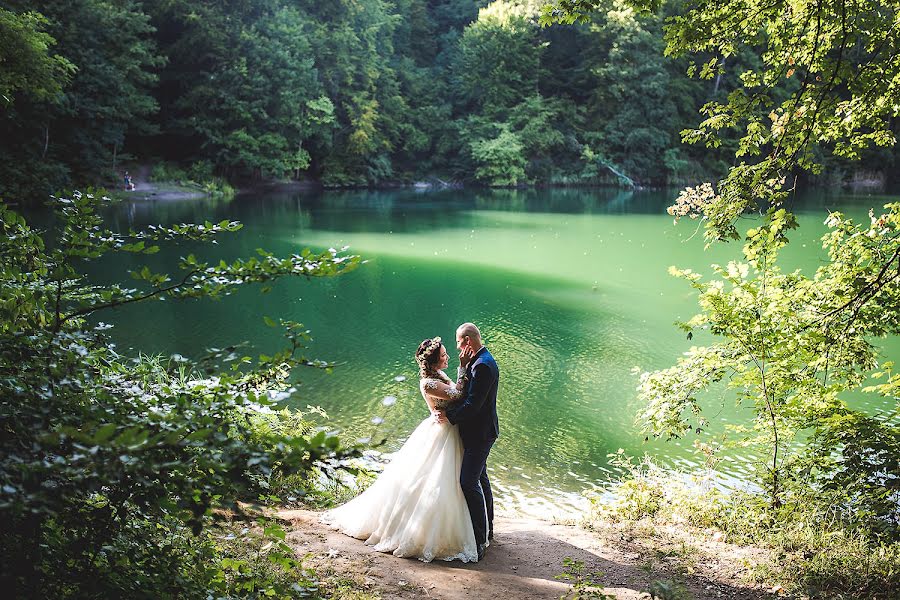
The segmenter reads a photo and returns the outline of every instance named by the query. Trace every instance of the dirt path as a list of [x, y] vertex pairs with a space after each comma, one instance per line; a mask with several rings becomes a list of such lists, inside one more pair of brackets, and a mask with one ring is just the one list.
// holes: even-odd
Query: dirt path
[[690, 560], [689, 572], [685, 572], [682, 560], [676, 566], [665, 558], [666, 550], [650, 551], [630, 543], [625, 535], [620, 543], [613, 544], [603, 535], [576, 527], [517, 517], [499, 517], [495, 520], [496, 534], [484, 560], [476, 564], [466, 564], [456, 561], [427, 563], [376, 552], [362, 542], [333, 531], [319, 524], [317, 512], [306, 510], [284, 510], [277, 514], [292, 524], [288, 540], [300, 556], [307, 556], [306, 562], [321, 572], [351, 580], [386, 599], [431, 598], [449, 600], [476, 599], [557, 599], [571, 591], [571, 585], [556, 578], [564, 570], [563, 563], [567, 557], [584, 563], [584, 573], [602, 572], [600, 579], [606, 593], [620, 599], [650, 598], [645, 592], [654, 580], [678, 578], [695, 599], [741, 598], [754, 600], [774, 597], [769, 591], [753, 588], [741, 582], [739, 577], [746, 551], [720, 542], [707, 542], [708, 547], [697, 548], [699, 560]]

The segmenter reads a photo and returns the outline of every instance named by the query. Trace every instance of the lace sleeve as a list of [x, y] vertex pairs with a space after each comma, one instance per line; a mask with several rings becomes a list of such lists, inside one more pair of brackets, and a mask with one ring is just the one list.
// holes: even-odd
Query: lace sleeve
[[460, 366], [457, 370], [457, 376], [456, 387], [461, 393], [465, 391], [467, 386], [469, 377], [468, 372], [466, 369]]
[[426, 379], [423, 384], [423, 388], [428, 395], [444, 400], [455, 401], [460, 400], [464, 394], [463, 390], [459, 389], [455, 383], [446, 383], [437, 379]]

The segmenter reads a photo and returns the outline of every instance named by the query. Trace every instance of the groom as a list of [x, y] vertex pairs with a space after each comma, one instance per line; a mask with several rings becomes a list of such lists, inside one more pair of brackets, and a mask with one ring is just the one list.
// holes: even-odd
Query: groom
[[483, 345], [479, 329], [473, 323], [464, 323], [457, 328], [456, 335], [457, 347], [460, 351], [459, 377], [465, 385], [466, 395], [461, 403], [446, 410], [446, 417], [440, 414], [436, 415], [439, 423], [445, 420], [458, 425], [464, 448], [464, 453], [460, 476], [460, 482], [471, 516], [477, 546], [478, 560], [482, 559], [489, 540], [493, 538], [493, 498], [487, 472], [486, 462], [492, 446], [499, 434], [496, 405], [499, 375], [499, 369], [493, 357]]

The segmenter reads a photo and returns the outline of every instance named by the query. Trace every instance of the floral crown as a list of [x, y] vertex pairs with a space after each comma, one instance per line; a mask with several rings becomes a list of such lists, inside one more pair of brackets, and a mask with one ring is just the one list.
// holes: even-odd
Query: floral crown
[[421, 368], [425, 368], [427, 365], [427, 357], [435, 350], [441, 346], [442, 342], [442, 338], [438, 336], [427, 341], [424, 346], [420, 348], [416, 355], [416, 359]]

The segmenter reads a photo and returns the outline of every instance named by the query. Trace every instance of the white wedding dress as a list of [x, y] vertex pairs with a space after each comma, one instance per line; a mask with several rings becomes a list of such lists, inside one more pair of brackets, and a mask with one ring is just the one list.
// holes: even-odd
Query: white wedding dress
[[[477, 562], [477, 548], [469, 512], [459, 481], [463, 447], [457, 427], [448, 423], [439, 424], [430, 416], [419, 424], [372, 485], [356, 498], [323, 514], [322, 522], [350, 536], [363, 540], [377, 551], [390, 552], [399, 557], [414, 557], [426, 562], [436, 560]], [[429, 379], [420, 381], [420, 390], [425, 398]], [[431, 398], [439, 409], [449, 401]]]

